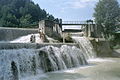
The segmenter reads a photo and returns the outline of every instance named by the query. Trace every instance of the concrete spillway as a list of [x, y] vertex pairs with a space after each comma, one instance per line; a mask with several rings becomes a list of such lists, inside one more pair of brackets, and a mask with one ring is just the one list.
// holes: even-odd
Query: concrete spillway
[[[11, 47], [9, 43], [9, 46], [8, 46], [4, 44], [4, 49], [1, 49], [0, 52], [0, 80], [19, 80], [23, 78], [25, 78], [29, 76], [38, 75], [38, 74], [40, 75], [46, 72], [54, 71], [68, 69], [66, 68], [78, 67], [82, 65], [86, 65], [87, 63], [87, 62], [83, 53], [82, 50], [81, 50], [75, 46], [74, 46], [70, 44], [66, 45], [62, 45], [60, 44], [58, 45], [54, 44], [54, 46], [46, 46], [49, 44], [44, 44], [44, 47], [40, 46], [40, 43], [37, 47], [35, 46], [39, 44], [25, 44], [21, 46], [20, 45], [22, 44], [10, 44], [13, 46]], [[25, 48], [25, 45], [29, 46], [33, 46], [30, 48], [31, 47], [27, 48], [29, 49]], [[15, 46], [15, 45], [19, 45], [20, 47]], [[72, 46], [67, 46], [70, 45]], [[54, 47], [57, 46], [59, 47]]]
[[1, 51], [3, 49], [19, 49], [23, 48], [30, 49], [36, 49], [40, 48], [51, 45], [57, 47], [61, 47], [63, 45], [74, 46], [79, 47], [77, 43], [51, 43], [53, 44], [48, 43], [44, 43], [40, 44], [36, 43], [0, 43], [0, 47]]
[[0, 34], [3, 34], [1, 35], [0, 36], [0, 41], [10, 41], [25, 35], [36, 33], [38, 33], [38, 29], [33, 29], [19, 28], [8, 28], [0, 27]]
[[[8, 43], [12, 41], [0, 43], [0, 80], [30, 80], [25, 78], [30, 76], [41, 75], [44, 73], [52, 71], [64, 70], [70, 68], [77, 67], [85, 65], [89, 64], [88, 63], [87, 61], [88, 57], [91, 58], [91, 56], [95, 56], [91, 54], [92, 53], [92, 49], [88, 48], [85, 47], [87, 45], [87, 46], [92, 48], [90, 44], [89, 44], [81, 45], [83, 48], [82, 48], [80, 47], [81, 42], [90, 42], [85, 40], [87, 39], [82, 40], [80, 43], [64, 43], [66, 44], [60, 43], [52, 43], [54, 44], [46, 43], [41, 43], [43, 44], [35, 43], [29, 43], [29, 40], [27, 42], [26, 39], [29, 39], [29, 34], [26, 38], [24, 37], [18, 38], [17, 41], [25, 41], [25, 43], [23, 43]], [[88, 51], [86, 53], [85, 50], [86, 50]], [[90, 52], [90, 55], [88, 55], [89, 53]], [[13, 41], [14, 42], [14, 41], [16, 42], [16, 40]], [[79, 41], [78, 38], [77, 40]], [[88, 50], [86, 49], [90, 49]]]

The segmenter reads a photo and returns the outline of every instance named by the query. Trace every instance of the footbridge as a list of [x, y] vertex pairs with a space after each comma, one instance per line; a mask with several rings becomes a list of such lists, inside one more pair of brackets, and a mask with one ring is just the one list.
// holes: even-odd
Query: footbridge
[[85, 21], [62, 21], [63, 34], [66, 33], [64, 34], [69, 33], [71, 33], [69, 34], [74, 33], [83, 32], [84, 34], [84, 36], [89, 37], [95, 37], [96, 36], [97, 28], [94, 21], [92, 20], [89, 20]]
[[64, 21], [63, 20], [62, 25], [86, 25], [88, 23], [85, 21]]
[[62, 21], [62, 25], [84, 25], [93, 24], [94, 26], [95, 22], [92, 20], [89, 20], [85, 21]]

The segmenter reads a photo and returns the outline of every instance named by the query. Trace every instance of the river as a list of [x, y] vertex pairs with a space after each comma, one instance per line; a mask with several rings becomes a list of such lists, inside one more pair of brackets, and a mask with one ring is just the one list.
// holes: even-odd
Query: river
[[90, 60], [90, 64], [91, 65], [77, 68], [75, 68], [68, 70], [63, 71], [51, 72], [46, 74], [46, 77], [45, 77], [39, 80], [120, 80], [120, 58], [106, 58], [104, 59], [95, 59], [91, 61]]
[[[97, 58], [96, 53], [90, 41], [85, 37], [72, 37], [75, 41], [75, 42], [79, 44], [79, 48], [76, 46], [61, 45], [61, 47], [57, 47], [50, 45], [35, 49], [35, 48], [30, 49], [32, 48], [27, 49], [26, 46], [21, 46], [23, 44], [15, 44], [21, 42], [25, 43], [29, 43], [28, 47], [30, 44], [29, 40], [30, 36], [31, 35], [27, 35], [12, 41], [12, 43], [15, 43], [14, 45], [16, 45], [19, 47], [16, 47], [20, 49], [16, 49], [13, 45], [9, 46], [10, 49], [6, 49], [9, 47], [7, 45], [6, 48], [2, 48], [0, 51], [0, 80], [120, 80], [120, 58], [108, 58], [100, 59], [102, 58]], [[116, 50], [114, 54], [115, 55], [118, 57], [120, 50]], [[35, 35], [38, 37], [40, 36]], [[19, 48], [20, 45], [21, 47]]]

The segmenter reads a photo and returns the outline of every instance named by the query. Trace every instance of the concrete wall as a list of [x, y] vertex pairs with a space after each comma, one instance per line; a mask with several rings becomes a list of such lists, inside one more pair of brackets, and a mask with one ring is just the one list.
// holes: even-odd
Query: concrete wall
[[97, 28], [96, 30], [97, 26], [94, 24], [87, 24], [85, 27], [84, 33], [86, 37], [92, 37], [96, 38], [98, 36], [97, 33]]
[[43, 29], [41, 30], [48, 36], [56, 39], [60, 37], [61, 37], [62, 33], [62, 31], [59, 24], [54, 22], [54, 21], [47, 20], [43, 20], [39, 22], [39, 29]]
[[33, 29], [19, 28], [8, 28], [0, 27], [0, 41], [8, 41], [21, 37], [19, 36], [29, 35], [27, 34], [37, 33], [38, 31], [38, 29]]
[[38, 49], [42, 47], [48, 46], [52, 46], [50, 45], [57, 47], [61, 47], [62, 45], [75, 46], [79, 48], [78, 44], [76, 43], [63, 43], [65, 44], [61, 43], [52, 43], [54, 44], [46, 43], [42, 44], [32, 43], [0, 43], [0, 49], [18, 49], [25, 48], [29, 49], [33, 48], [34, 49]]

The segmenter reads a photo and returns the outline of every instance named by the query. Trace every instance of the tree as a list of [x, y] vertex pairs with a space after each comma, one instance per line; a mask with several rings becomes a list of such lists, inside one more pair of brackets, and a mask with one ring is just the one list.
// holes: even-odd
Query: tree
[[48, 15], [47, 19], [53, 21], [54, 21], [54, 17], [52, 15]]
[[[29, 14], [26, 15], [21, 17], [20, 20], [20, 25], [21, 23], [20, 27], [26, 27], [30, 27], [31, 17], [31, 15]], [[30, 26], [28, 26], [28, 25], [29, 25]]]
[[0, 26], [7, 27], [26, 27], [37, 26], [39, 21], [42, 20], [46, 19], [53, 20], [55, 19], [53, 16], [48, 14], [45, 10], [40, 8], [38, 4], [36, 4], [31, 0], [0, 0]]
[[98, 28], [100, 31], [101, 33], [103, 30], [106, 37], [106, 38], [110, 38], [108, 37], [114, 32], [116, 28], [116, 24], [118, 23], [120, 14], [120, 10], [119, 5], [117, 1], [118, 0], [99, 0], [99, 1], [96, 6], [94, 15], [96, 23], [97, 23]]

